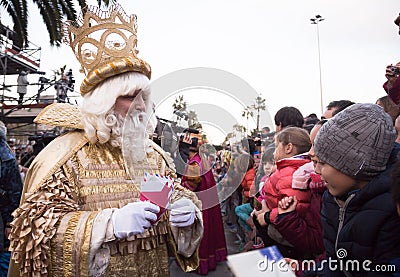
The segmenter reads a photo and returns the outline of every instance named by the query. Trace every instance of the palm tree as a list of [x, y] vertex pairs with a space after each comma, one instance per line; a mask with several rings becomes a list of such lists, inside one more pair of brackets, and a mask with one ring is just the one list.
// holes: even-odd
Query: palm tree
[[189, 128], [192, 128], [200, 131], [202, 128], [202, 126], [197, 117], [197, 113], [195, 111], [191, 110], [190, 110], [188, 114], [188, 124]]
[[260, 95], [256, 97], [255, 102], [254, 104], [250, 106], [252, 110], [256, 111], [257, 113], [257, 124], [256, 131], [258, 134], [259, 130], [260, 112], [261, 110], [265, 110], [266, 109], [266, 105], [265, 103], [266, 99], [263, 99]]
[[179, 124], [182, 118], [186, 120], [188, 120], [187, 107], [187, 102], [184, 100], [183, 95], [179, 95], [175, 98], [175, 102], [172, 105], [172, 106], [174, 110], [173, 114], [177, 115], [177, 121]]
[[172, 106], [174, 108], [174, 112], [179, 111], [185, 112], [187, 107], [187, 102], [184, 100], [183, 95], [179, 95], [176, 99], [175, 97], [175, 101]]
[[246, 118], [247, 126], [247, 130], [248, 128], [248, 121], [251, 116], [252, 118], [254, 114], [251, 107], [249, 106], [247, 106], [242, 112], [242, 117], [245, 117]]
[[[73, 0], [32, 0], [37, 6], [45, 24], [50, 38], [50, 45], [60, 46], [63, 38], [63, 30], [62, 21], [66, 19], [75, 21], [77, 18], [77, 13], [74, 2]], [[28, 0], [0, 0], [0, 5], [5, 9], [12, 20], [14, 25], [13, 30], [15, 33], [15, 39], [14, 43], [18, 48], [28, 47]], [[107, 7], [110, 3], [116, 3], [116, 0], [98, 0], [98, 4], [100, 7], [102, 3]], [[86, 0], [78, 0], [78, 4], [82, 10], [87, 5]]]

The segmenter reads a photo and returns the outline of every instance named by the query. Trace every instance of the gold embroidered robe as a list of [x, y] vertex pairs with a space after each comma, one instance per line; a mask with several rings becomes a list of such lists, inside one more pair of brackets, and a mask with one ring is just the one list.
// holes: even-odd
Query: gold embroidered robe
[[[121, 241], [114, 237], [110, 218], [114, 208], [119, 208], [139, 198], [139, 186], [144, 171], [172, 176], [174, 172], [165, 161], [169, 158], [157, 145], [153, 145], [154, 152], [148, 154], [146, 163], [135, 166], [133, 179], [127, 175], [121, 151], [108, 144], [89, 144], [83, 131], [75, 131], [57, 138], [37, 156], [28, 173], [20, 206], [14, 213], [11, 237], [12, 262], [10, 269], [11, 276], [96, 276], [105, 271], [105, 276], [169, 276], [169, 268], [168, 247], [174, 253], [183, 270], [188, 271], [196, 269], [198, 265], [198, 248], [202, 235], [202, 227], [201, 212], [196, 213], [197, 220], [194, 226], [183, 228], [171, 228], [168, 223], [168, 213], [164, 214], [158, 223], [143, 233]], [[193, 193], [176, 184], [171, 203], [182, 197], [190, 198], [201, 211], [201, 203]]]

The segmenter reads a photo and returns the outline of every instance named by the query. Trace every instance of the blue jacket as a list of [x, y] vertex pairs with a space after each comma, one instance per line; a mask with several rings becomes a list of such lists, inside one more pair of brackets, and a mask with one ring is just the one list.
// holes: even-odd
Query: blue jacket
[[15, 158], [13, 154], [5, 141], [4, 136], [0, 135], [0, 161], [1, 165], [0, 176], [0, 222], [0, 252], [2, 252], [5, 248], [9, 246], [9, 242], [4, 233], [6, 224], [11, 222], [12, 218], [11, 214], [19, 205], [21, 195], [22, 187], [22, 182], [21, 177], [17, 163]]

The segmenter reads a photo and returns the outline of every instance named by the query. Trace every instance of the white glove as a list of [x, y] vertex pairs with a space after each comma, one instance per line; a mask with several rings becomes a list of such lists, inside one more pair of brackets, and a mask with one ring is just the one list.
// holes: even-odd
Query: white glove
[[147, 201], [137, 201], [139, 202], [130, 203], [121, 208], [114, 211], [112, 215], [112, 220], [114, 231], [114, 235], [119, 239], [123, 239], [134, 235], [143, 233], [145, 229], [151, 227], [151, 221], [156, 221], [157, 217], [157, 213], [161, 210], [158, 206]]
[[169, 207], [170, 211], [170, 220], [171, 226], [181, 227], [185, 227], [189, 226], [193, 224], [195, 219], [195, 215], [196, 207], [192, 201], [188, 199], [184, 198], [180, 199], [174, 203]]

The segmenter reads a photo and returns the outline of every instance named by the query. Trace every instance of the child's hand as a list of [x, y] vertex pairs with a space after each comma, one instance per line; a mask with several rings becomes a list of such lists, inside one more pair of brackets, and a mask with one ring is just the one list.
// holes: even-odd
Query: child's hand
[[296, 196], [288, 196], [290, 197], [285, 197], [278, 202], [278, 212], [279, 214], [291, 212], [295, 210], [298, 203]]

